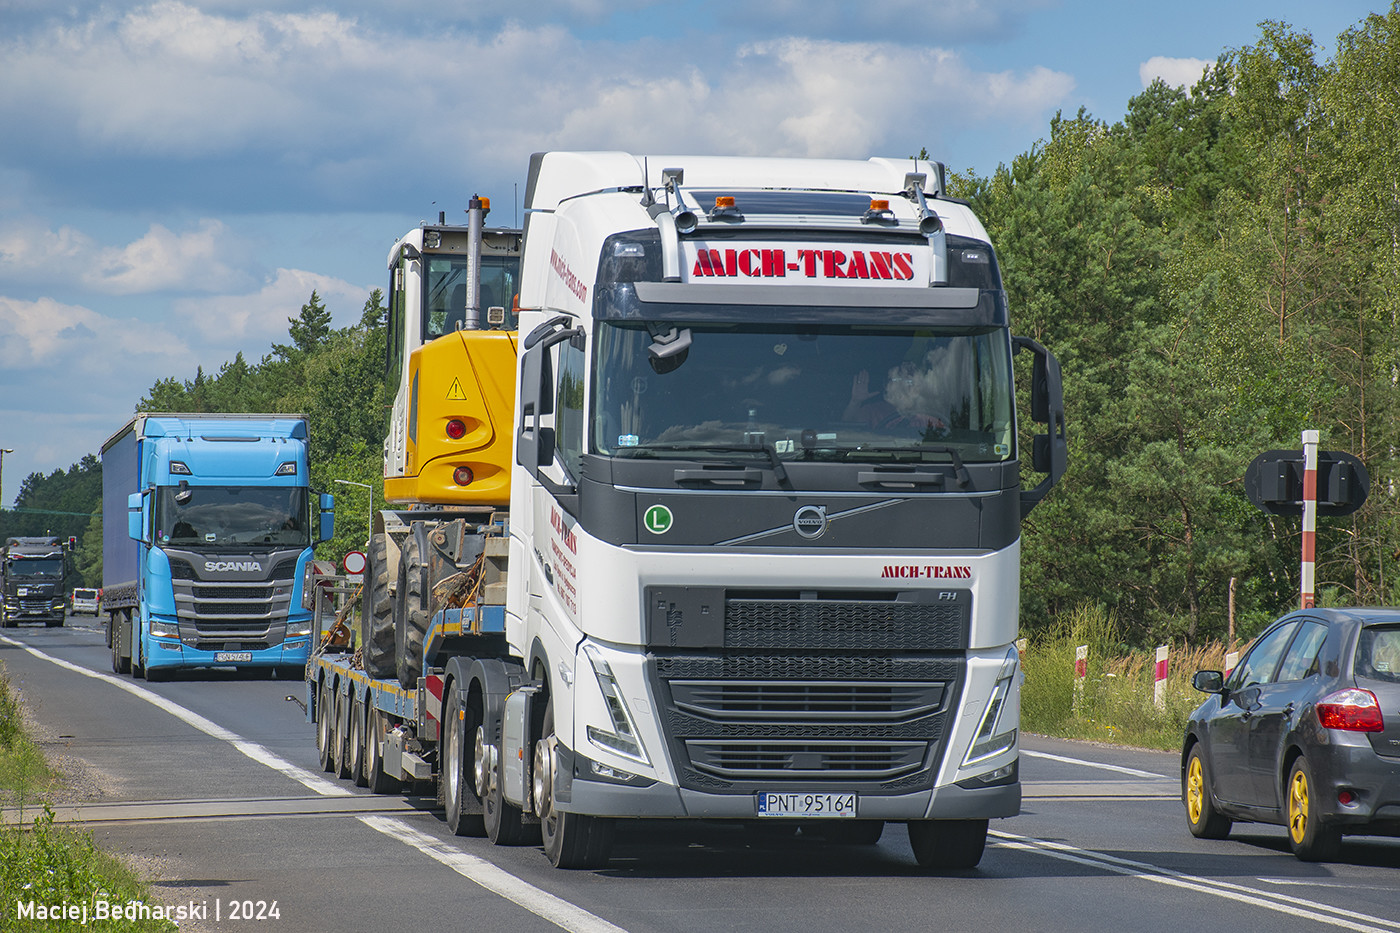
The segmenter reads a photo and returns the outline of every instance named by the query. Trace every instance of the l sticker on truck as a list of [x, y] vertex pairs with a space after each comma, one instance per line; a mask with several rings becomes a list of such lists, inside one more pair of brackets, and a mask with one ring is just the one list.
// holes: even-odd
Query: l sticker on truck
[[673, 523], [673, 516], [669, 508], [663, 505], [653, 505], [644, 513], [644, 524], [647, 530], [654, 534], [663, 534], [670, 530]]

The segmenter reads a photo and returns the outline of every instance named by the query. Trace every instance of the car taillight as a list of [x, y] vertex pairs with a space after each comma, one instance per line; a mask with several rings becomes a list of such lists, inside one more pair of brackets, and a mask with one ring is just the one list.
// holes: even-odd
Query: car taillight
[[466, 432], [466, 426], [464, 422], [458, 419], [453, 419], [448, 421], [445, 429], [448, 436], [452, 439], [457, 440], [462, 438]]
[[1358, 688], [1349, 688], [1334, 693], [1320, 700], [1315, 706], [1320, 723], [1324, 728], [1360, 732], [1380, 732], [1385, 730], [1379, 702], [1371, 691]]

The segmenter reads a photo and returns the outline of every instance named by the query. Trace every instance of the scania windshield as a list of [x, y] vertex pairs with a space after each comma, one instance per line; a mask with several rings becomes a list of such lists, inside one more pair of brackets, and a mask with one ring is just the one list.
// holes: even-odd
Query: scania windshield
[[[948, 460], [950, 451], [966, 462], [1000, 462], [1015, 457], [1010, 346], [1005, 328], [954, 329], [950, 328], [700, 323], [669, 323], [663, 328], [630, 322], [602, 322], [597, 338], [591, 450], [613, 457], [733, 458], [737, 451], [752, 450], [754, 456], [789, 460], [913, 459]], [[672, 330], [690, 343], [687, 348], [662, 360], [651, 350], [659, 332]]]
[[185, 486], [160, 488], [156, 510], [156, 538], [159, 543], [177, 546], [212, 545], [270, 545], [304, 547], [309, 544], [307, 491], [300, 487]]

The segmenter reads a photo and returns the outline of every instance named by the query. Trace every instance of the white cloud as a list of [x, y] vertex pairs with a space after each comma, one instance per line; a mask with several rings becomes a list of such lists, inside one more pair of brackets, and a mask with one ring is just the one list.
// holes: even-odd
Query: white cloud
[[370, 289], [324, 275], [299, 270], [278, 269], [275, 275], [258, 291], [246, 294], [180, 299], [172, 304], [176, 317], [201, 338], [202, 360], [229, 361], [241, 350], [252, 363], [273, 343], [288, 343], [289, 318], [296, 318], [315, 290], [323, 305], [332, 313], [333, 326], [346, 326], [356, 322]]
[[1174, 58], [1162, 56], [1154, 56], [1139, 66], [1139, 74], [1142, 85], [1145, 89], [1152, 84], [1154, 80], [1161, 79], [1168, 87], [1192, 87], [1198, 82], [1206, 70], [1213, 66], [1216, 62], [1194, 58]]
[[169, 367], [189, 355], [189, 346], [177, 336], [147, 323], [108, 317], [85, 307], [63, 303], [47, 298], [31, 301], [0, 297], [0, 366], [12, 373], [39, 371], [58, 365], [68, 377], [79, 377], [85, 381], [123, 368], [149, 365]]
[[95, 257], [92, 268], [83, 276], [83, 283], [96, 291], [113, 294], [132, 294], [174, 290], [221, 291], [239, 282], [243, 277], [223, 261], [223, 241], [227, 231], [223, 224], [215, 220], [203, 220], [196, 230], [176, 235], [161, 224], [153, 224], [145, 236], [121, 248], [105, 248]]
[[[956, 51], [908, 43], [907, 29], [885, 41], [855, 42], [788, 37], [732, 47], [720, 36], [688, 42], [583, 40], [554, 25], [507, 25], [495, 33], [440, 31], [413, 36], [389, 33], [332, 13], [213, 15], [176, 0], [161, 0], [129, 12], [0, 43], [0, 120], [36, 123], [52, 147], [178, 160], [214, 156], [230, 164], [252, 163], [330, 196], [371, 180], [441, 178], [453, 186], [520, 178], [528, 152], [551, 147], [594, 147], [825, 156], [913, 150], [945, 128], [1037, 124], [1074, 89], [1071, 76], [1038, 67], [1021, 73], [975, 71]], [[251, 177], [245, 189], [252, 205], [267, 187]], [[1002, 17], [1013, 5], [1003, 2], [974, 7]], [[44, 172], [42, 145], [29, 158], [35, 172]]]

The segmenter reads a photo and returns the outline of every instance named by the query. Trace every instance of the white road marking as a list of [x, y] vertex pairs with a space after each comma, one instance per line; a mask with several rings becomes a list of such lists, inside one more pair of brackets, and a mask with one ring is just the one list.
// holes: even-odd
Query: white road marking
[[1400, 929], [1400, 922], [1348, 910], [1308, 900], [1250, 888], [1240, 885], [1187, 874], [1152, 864], [1125, 859], [1060, 843], [991, 830], [988, 835], [1001, 840], [1000, 846], [1049, 856], [1054, 858], [1203, 894], [1207, 894], [1296, 917], [1311, 919], [1323, 924], [1360, 933], [1391, 933]]
[[[540, 917], [572, 933], [626, 933], [623, 929], [509, 873], [490, 862], [468, 854], [416, 829], [399, 819], [373, 816], [360, 818], [365, 825], [405, 843], [484, 888], [521, 906]], [[7, 637], [0, 636], [1, 641], [72, 672], [111, 684], [167, 712], [204, 733], [228, 742], [248, 757], [294, 779], [323, 796], [351, 796], [351, 791], [291, 764], [257, 743], [251, 742], [200, 715], [132, 682], [74, 664]]]
[[1170, 780], [1170, 776], [1163, 775], [1130, 768], [1028, 750], [1023, 747], [1020, 751], [1022, 756], [1084, 766], [1096, 769], [1135, 776]]
[[416, 849], [489, 891], [514, 902], [540, 917], [574, 933], [626, 933], [623, 929], [581, 908], [538, 888], [485, 860], [466, 853], [432, 836], [410, 827], [400, 819], [378, 816], [359, 817], [361, 822]]
[[351, 791], [291, 764], [269, 750], [158, 694], [135, 683], [110, 674], [95, 671], [53, 656], [33, 647], [5, 636], [0, 636], [0, 641], [22, 649], [36, 657], [78, 674], [107, 683], [131, 694], [167, 712], [201, 732], [230, 743], [249, 758], [299, 782], [316, 793], [326, 796], [349, 796]]

